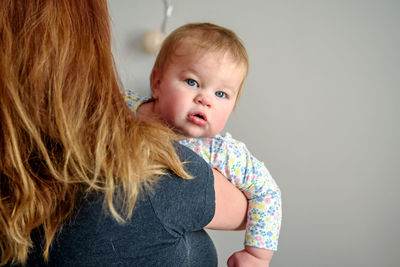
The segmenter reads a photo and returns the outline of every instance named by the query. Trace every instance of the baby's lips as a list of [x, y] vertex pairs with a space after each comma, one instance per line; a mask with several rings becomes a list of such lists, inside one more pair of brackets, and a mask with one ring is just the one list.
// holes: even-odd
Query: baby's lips
[[201, 126], [205, 126], [207, 123], [207, 117], [202, 113], [193, 113], [188, 115], [188, 119], [195, 124]]
[[200, 118], [206, 121], [208, 121], [206, 114], [204, 112], [198, 111], [200, 112], [193, 112], [189, 114]]

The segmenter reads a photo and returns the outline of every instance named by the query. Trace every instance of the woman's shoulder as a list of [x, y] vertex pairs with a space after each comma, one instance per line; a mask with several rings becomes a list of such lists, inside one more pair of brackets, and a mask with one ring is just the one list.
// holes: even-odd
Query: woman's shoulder
[[166, 219], [165, 221], [172, 229], [178, 225], [182, 224], [182, 227], [193, 226], [200, 229], [210, 222], [214, 214], [215, 204], [214, 177], [211, 169], [207, 163], [194, 152], [182, 145], [176, 143], [175, 147], [178, 154], [184, 165], [185, 170], [193, 177], [189, 179], [183, 179], [172, 173], [168, 175], [162, 176], [154, 188], [154, 193], [150, 195], [150, 200], [157, 214], [161, 220]]

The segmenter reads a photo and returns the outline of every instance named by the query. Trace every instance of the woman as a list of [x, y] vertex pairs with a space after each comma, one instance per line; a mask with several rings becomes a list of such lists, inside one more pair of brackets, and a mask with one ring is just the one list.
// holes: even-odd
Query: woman
[[211, 171], [203, 161], [186, 149], [173, 143], [173, 134], [163, 126], [138, 120], [131, 115], [120, 94], [111, 53], [110, 26], [106, 0], [6, 0], [0, 2], [0, 97], [1, 101], [0, 124], [1, 133], [0, 140], [0, 224], [1, 264], [16, 264], [62, 266], [102, 266], [106, 265], [133, 266], [209, 266], [216, 265], [216, 253], [211, 241], [202, 228], [225, 229], [237, 229], [243, 227], [246, 211], [245, 197], [217, 172]]

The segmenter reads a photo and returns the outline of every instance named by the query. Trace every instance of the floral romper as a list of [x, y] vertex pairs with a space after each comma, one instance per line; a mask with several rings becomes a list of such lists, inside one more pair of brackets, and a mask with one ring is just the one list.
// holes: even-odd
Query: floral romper
[[[249, 152], [244, 143], [236, 140], [228, 133], [224, 135], [219, 134], [210, 138], [189, 138], [178, 142], [186, 146], [195, 152], [200, 156], [213, 168], [217, 169], [239, 189], [244, 193], [248, 200], [248, 212], [245, 239], [245, 245], [272, 250], [277, 250], [282, 215], [281, 204], [281, 193], [278, 186], [263, 163], [259, 161]], [[131, 110], [135, 113], [139, 106], [150, 99], [138, 96], [134, 91], [127, 89], [124, 93], [124, 99]]]

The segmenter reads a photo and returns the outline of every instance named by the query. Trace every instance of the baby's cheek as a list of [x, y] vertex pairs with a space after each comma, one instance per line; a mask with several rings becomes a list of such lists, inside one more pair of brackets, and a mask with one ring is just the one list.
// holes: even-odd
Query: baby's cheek
[[219, 132], [224, 128], [228, 120], [229, 116], [229, 114], [219, 114], [217, 121], [217, 125], [218, 131]]
[[213, 136], [214, 136], [220, 133], [221, 133], [222, 129], [223, 131], [224, 126], [223, 124], [219, 124], [218, 127], [213, 127], [212, 132], [208, 135]]

